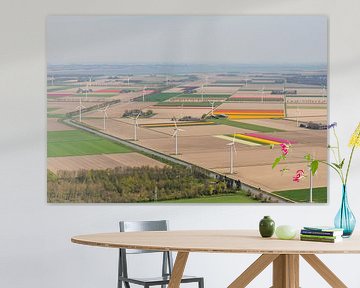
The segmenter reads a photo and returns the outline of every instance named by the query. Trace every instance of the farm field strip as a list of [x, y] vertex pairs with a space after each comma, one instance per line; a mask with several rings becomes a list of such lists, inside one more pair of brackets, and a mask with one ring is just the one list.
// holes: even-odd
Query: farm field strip
[[136, 152], [131, 152], [129, 153], [92, 155], [80, 156], [52, 157], [48, 158], [48, 169], [55, 173], [61, 170], [71, 171], [96, 169], [94, 170], [103, 169], [121, 167], [140, 167], [144, 166], [155, 167], [163, 167], [166, 165], [163, 163]]
[[294, 144], [297, 142], [290, 140], [277, 137], [271, 136], [272, 135], [267, 135], [256, 133], [246, 133], [246, 135], [262, 139], [267, 140], [274, 141], [279, 143]]
[[220, 195], [218, 194], [210, 196], [206, 196], [194, 198], [190, 198], [180, 199], [173, 200], [161, 201], [161, 203], [259, 203], [259, 201], [251, 198], [247, 196], [244, 192], [238, 192], [240, 193], [228, 194]]
[[281, 142], [265, 139], [257, 137], [247, 135], [243, 134], [236, 133], [230, 136], [235, 136], [235, 138], [236, 138], [252, 142], [264, 145], [277, 145], [281, 144]]
[[[198, 121], [190, 122], [192, 121], [189, 121], [185, 122], [177, 122], [177, 126], [190, 126], [207, 125], [211, 125], [215, 124], [214, 122], [206, 121]], [[141, 124], [138, 126], [149, 128], [168, 127], [175, 127], [175, 124], [173, 123], [151, 123], [147, 124]]]
[[63, 91], [73, 89], [75, 88], [72, 86], [67, 86], [63, 85], [65, 86], [48, 86], [47, 89], [47, 93], [52, 92]]
[[[160, 102], [154, 105], [156, 107], [195, 107], [210, 108], [211, 110], [211, 105], [208, 101], [200, 102], [188, 101], [190, 102], [181, 102], [163, 101], [165, 102]], [[223, 102], [215, 102], [214, 105], [215, 107], [221, 104]]]
[[92, 134], [88, 132], [77, 130], [71, 130], [67, 131], [48, 131], [48, 157], [74, 156], [87, 155], [91, 155], [113, 153], [127, 153], [133, 151], [126, 146], [122, 145]]
[[285, 131], [277, 128], [269, 127], [271, 125], [267, 125], [269, 126], [255, 124], [242, 122], [230, 120], [228, 119], [212, 119], [211, 121], [216, 122], [214, 123], [226, 125], [238, 128], [246, 129], [261, 132], [276, 132]]
[[201, 93], [197, 93], [187, 94], [184, 93], [174, 97], [173, 99], [183, 98], [196, 99], [200, 98], [201, 100], [202, 96], [204, 98], [223, 98], [225, 99], [229, 97], [231, 95], [227, 94], [211, 94], [205, 93], [202, 95]]
[[234, 141], [234, 142], [250, 146], [262, 146], [261, 144], [253, 142], [240, 139], [235, 137], [235, 138], [230, 136], [222, 135], [215, 135], [214, 137], [225, 140], [230, 141], [228, 142]]

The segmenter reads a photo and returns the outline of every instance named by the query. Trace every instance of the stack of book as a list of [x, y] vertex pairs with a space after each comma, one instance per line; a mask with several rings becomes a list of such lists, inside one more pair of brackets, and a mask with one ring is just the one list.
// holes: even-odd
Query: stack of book
[[343, 229], [339, 228], [329, 227], [304, 227], [301, 231], [300, 235], [300, 239], [303, 241], [310, 241], [321, 242], [336, 243], [340, 241], [342, 241]]

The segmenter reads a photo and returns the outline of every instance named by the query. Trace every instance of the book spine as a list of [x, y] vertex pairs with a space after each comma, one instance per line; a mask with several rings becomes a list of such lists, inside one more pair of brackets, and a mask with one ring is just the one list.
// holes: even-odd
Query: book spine
[[306, 230], [302, 229], [301, 232], [301, 234], [306, 235], [310, 235], [327, 236], [334, 236], [334, 232], [328, 231], [320, 231], [310, 230]]
[[340, 239], [341, 237], [340, 235], [339, 237], [333, 236], [327, 236], [311, 235], [306, 235], [300, 234], [301, 237], [306, 238], [322, 239]]
[[300, 237], [301, 241], [306, 241], [321, 242], [331, 243], [335, 243], [336, 240], [334, 239], [318, 238], [313, 238], [307, 237], [303, 238], [305, 237]]

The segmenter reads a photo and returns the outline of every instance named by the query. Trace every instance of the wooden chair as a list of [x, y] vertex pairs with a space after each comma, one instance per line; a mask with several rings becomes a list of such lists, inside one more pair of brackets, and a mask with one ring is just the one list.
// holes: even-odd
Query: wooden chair
[[[160, 286], [164, 288], [168, 285], [172, 271], [173, 265], [173, 260], [171, 252], [167, 251], [166, 252], [145, 250], [125, 249], [119, 249], [118, 282], [118, 288], [122, 288], [124, 283], [125, 288], [131, 288], [130, 284], [134, 284], [142, 286], [145, 288], [149, 288], [151, 286]], [[163, 253], [162, 268], [162, 273], [160, 277], [143, 278], [135, 277], [129, 277], [127, 266], [127, 254], [141, 254], [143, 253]], [[120, 221], [120, 232], [149, 231], [168, 231], [168, 220], [161, 220], [159, 221]], [[180, 283], [198, 283], [198, 288], [204, 288], [204, 280], [202, 277], [186, 276], [184, 275]]]

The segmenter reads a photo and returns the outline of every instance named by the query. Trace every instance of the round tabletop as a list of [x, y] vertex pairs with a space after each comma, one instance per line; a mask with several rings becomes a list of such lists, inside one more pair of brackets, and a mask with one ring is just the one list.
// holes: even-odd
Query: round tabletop
[[256, 230], [191, 230], [189, 231], [130, 232], [103, 233], [75, 236], [70, 240], [74, 243], [93, 246], [119, 248], [148, 250], [171, 251], [194, 252], [231, 253], [272, 254], [319, 254], [360, 253], [360, 236], [356, 235], [337, 243], [329, 243], [301, 241], [297, 238], [292, 240], [282, 240], [275, 238], [262, 238]]

